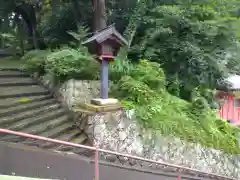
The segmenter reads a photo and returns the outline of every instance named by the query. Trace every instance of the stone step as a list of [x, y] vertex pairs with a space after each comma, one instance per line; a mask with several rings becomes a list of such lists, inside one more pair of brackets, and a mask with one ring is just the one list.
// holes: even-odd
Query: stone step
[[10, 71], [17, 72], [15, 71], [20, 72], [23, 71], [19, 68], [15, 67], [1, 67], [0, 65], [0, 71]]
[[[73, 120], [70, 119], [68, 115], [68, 111], [61, 106], [53, 97], [49, 90], [42, 87], [27, 74], [17, 68], [6, 68], [0, 67], [0, 127], [15, 131], [38, 135], [40, 136], [52, 138], [80, 144], [84, 143], [87, 139], [87, 135], [81, 130], [75, 126]], [[75, 148], [63, 146], [58, 144], [41, 141], [12, 135], [0, 134], [0, 141], [21, 143], [26, 145], [35, 146], [47, 149], [52, 149], [64, 151], [72, 150]], [[76, 151], [80, 151], [77, 148]]]
[[5, 70], [7, 71], [0, 71], [0, 78], [6, 78], [21, 77], [29, 77], [29, 75], [23, 72], [19, 71], [9, 71]]
[[15, 107], [14, 106], [9, 108], [3, 109], [0, 110], [0, 117], [10, 116], [14, 116], [13, 115], [27, 111], [31, 111], [31, 110], [40, 108], [41, 107], [55, 105], [56, 103], [55, 99], [51, 99], [47, 100], [28, 103], [23, 103], [22, 105]]
[[[60, 139], [57, 137], [64, 133], [68, 133], [70, 129], [71, 130], [73, 127], [73, 125], [70, 121], [69, 123], [69, 119], [65, 121], [64, 121], [58, 126], [56, 126], [50, 130], [45, 129], [45, 131], [42, 131], [44, 132], [38, 134], [39, 136], [51, 138], [55, 138]], [[29, 139], [28, 139], [24, 141], [24, 144], [40, 147], [42, 146], [44, 142], [42, 141], [35, 140]], [[55, 145], [53, 146], [59, 146], [59, 144], [54, 143]]]
[[1, 87], [0, 90], [0, 99], [3, 99], [16, 97], [26, 97], [33, 96], [48, 95], [50, 92], [44, 88], [40, 87], [42, 86], [35, 85], [31, 85], [33, 86], [22, 86], [15, 88], [17, 87]]
[[[71, 140], [72, 143], [79, 144], [84, 144], [84, 143], [87, 139], [88, 138], [86, 134], [82, 132], [83, 133], [81, 133], [77, 135], [73, 138]], [[62, 151], [73, 151], [77, 152], [81, 151], [82, 148], [71, 147], [69, 146], [62, 145], [60, 146], [55, 150]]]
[[5, 78], [0, 77], [0, 87], [17, 86], [23, 86], [38, 85], [38, 83], [32, 79], [28, 77], [3, 77]]
[[27, 133], [32, 134], [40, 135], [42, 133], [47, 132], [48, 135], [45, 137], [49, 137], [49, 132], [50, 134], [51, 130], [56, 129], [60, 126], [65, 123], [71, 124], [72, 126], [72, 123], [69, 123], [70, 119], [69, 121], [69, 116], [67, 115], [63, 115], [65, 116], [61, 116], [57, 118], [51, 120], [45, 121], [37, 125], [34, 125], [34, 127], [30, 127], [26, 129], [25, 128], [23, 132]]
[[[74, 137], [79, 136], [77, 135], [83, 133], [75, 127], [72, 126], [69, 130], [69, 131], [64, 133], [57, 137], [58, 140], [62, 140], [64, 141], [71, 142]], [[45, 148], [50, 149], [56, 146], [56, 143], [48, 142], [45, 143], [40, 146], [43, 148]], [[53, 135], [52, 138], [55, 138]]]
[[14, 98], [0, 99], [0, 109], [9, 108], [18, 106], [29, 103], [33, 102], [37, 102], [47, 100], [52, 98], [52, 96], [50, 95], [46, 95], [42, 96], [30, 96], [26, 98], [22, 97], [15, 98], [14, 96]]
[[62, 122], [64, 123], [62, 123], [58, 126], [57, 126], [53, 129], [49, 131], [45, 131], [39, 134], [40, 136], [52, 138], [56, 138], [60, 135], [64, 133], [66, 133], [73, 128], [74, 125], [72, 121], [68, 118], [69, 119], [65, 119], [67, 120]]
[[0, 127], [5, 128], [9, 127], [7, 126], [13, 123], [17, 122], [24, 119], [34, 117], [40, 114], [40, 115], [46, 113], [50, 111], [54, 111], [54, 110], [62, 108], [60, 104], [53, 104], [53, 105], [41, 107], [40, 108], [29, 111], [24, 112], [16, 114], [17, 115], [5, 117], [0, 118]]
[[[33, 125], [26, 128], [21, 131], [22, 132], [30, 134], [38, 135], [44, 132], [50, 133], [55, 130], [60, 126], [70, 121], [67, 115], [66, 115], [53, 119], [42, 122], [37, 125]], [[24, 137], [20, 137], [12, 135], [8, 135], [6, 136], [2, 136], [0, 139], [3, 141], [11, 141], [18, 142], [25, 141], [26, 138]], [[26, 140], [26, 144], [28, 141], [30, 142], [33, 140]], [[68, 125], [69, 127], [69, 122]], [[46, 137], [48, 137], [47, 135]], [[33, 141], [35, 141], [34, 139]]]
[[51, 121], [53, 119], [58, 118], [66, 114], [66, 111], [63, 109], [58, 109], [43, 113], [45, 114], [40, 114], [37, 116], [32, 117], [21, 120], [13, 124], [8, 126], [8, 129], [15, 131], [23, 131], [30, 126], [37, 125], [35, 124], [40, 124], [47, 121]]

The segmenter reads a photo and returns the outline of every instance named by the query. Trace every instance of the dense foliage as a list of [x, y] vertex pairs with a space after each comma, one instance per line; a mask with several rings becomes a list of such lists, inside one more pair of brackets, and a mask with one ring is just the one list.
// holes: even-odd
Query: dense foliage
[[[146, 60], [142, 60], [139, 64], [133, 65], [132, 69], [128, 73], [124, 72], [124, 76], [120, 80], [116, 79], [116, 83], [112, 92], [114, 96], [119, 97], [127, 108], [131, 109], [135, 109], [138, 119], [147, 127], [166, 135], [170, 134], [192, 142], [197, 142], [208, 147], [212, 147], [233, 153], [239, 152], [235, 134], [237, 131], [233, 127], [216, 116], [217, 111], [211, 109], [204, 97], [196, 95], [191, 103], [188, 102], [171, 95], [166, 91], [165, 84], [165, 77], [163, 72], [157, 63], [152, 63]], [[114, 70], [111, 74], [115, 74]]]
[[[237, 0], [126, 0], [117, 1], [113, 0], [106, 0], [107, 8], [106, 16], [109, 24], [116, 22], [116, 26], [129, 42], [129, 46], [122, 49], [117, 60], [110, 68], [110, 77], [115, 85], [111, 91], [112, 95], [121, 99], [126, 108], [134, 109], [138, 118], [145, 126], [161, 133], [174, 135], [189, 141], [201, 143], [205, 146], [212, 147], [233, 153], [239, 153], [235, 134], [237, 130], [217, 117], [216, 104], [214, 94], [220, 83], [231, 73], [240, 73], [239, 47], [239, 18], [240, 6]], [[40, 74], [49, 73], [53, 74], [56, 79], [64, 81], [71, 78], [82, 79], [99, 79], [99, 65], [81, 45], [81, 41], [87, 36], [92, 35], [92, 5], [90, 0], [26, 0], [22, 1], [10, 0], [3, 3], [0, 14], [1, 22], [1, 32], [11, 34], [18, 43], [19, 48], [26, 50], [33, 47], [45, 50], [30, 51], [23, 56], [25, 63], [24, 68], [31, 73], [36, 71]], [[7, 42], [13, 42], [6, 36], [1, 36], [2, 47]], [[18, 7], [26, 12], [24, 15]]]
[[77, 79], [98, 79], [100, 70], [99, 65], [88, 53], [87, 51], [81, 51], [73, 49], [66, 47], [60, 49], [52, 52], [50, 51], [43, 51], [39, 50], [39, 51], [35, 50], [29, 52], [24, 56], [22, 58], [24, 62], [23, 68], [30, 73], [37, 72], [41, 75], [45, 73], [49, 73], [53, 75], [56, 80], [63, 81], [74, 78]]
[[179, 80], [180, 97], [190, 101], [191, 98], [191, 90], [201, 86], [212, 89], [217, 87], [219, 82], [224, 79], [231, 69], [226, 68], [231, 61], [226, 59], [226, 53], [230, 47], [236, 47], [235, 36], [228, 23], [218, 22], [221, 16], [209, 6], [204, 6], [196, 5], [188, 8], [180, 6], [160, 6], [148, 12], [148, 13], [144, 18], [144, 22], [140, 25], [135, 38], [131, 54], [134, 57], [140, 54], [144, 58], [157, 62], [161, 64], [170, 83], [170, 84], [176, 80]]
[[[117, 97], [121, 100], [126, 109], [134, 109], [137, 117], [144, 126], [158, 132], [159, 133], [168, 135], [170, 134], [179, 137], [188, 141], [200, 143], [205, 146], [223, 150], [227, 152], [234, 153], [240, 152], [237, 145], [236, 134], [237, 130], [227, 123], [223, 121], [216, 115], [217, 111], [211, 109], [205, 98], [203, 98], [200, 94], [196, 93], [191, 103], [170, 94], [165, 88], [166, 81], [164, 73], [158, 63], [146, 60], [142, 60], [137, 64], [133, 64], [128, 61], [117, 60], [110, 68], [110, 77], [114, 85], [110, 92], [112, 96]], [[69, 48], [62, 48], [61, 50], [54, 52], [43, 53], [39, 51], [40, 54], [45, 54], [45, 55], [40, 62], [35, 64], [36, 68], [44, 67], [43, 72], [51, 73], [52, 74], [59, 79], [64, 80], [71, 78], [80, 79], [99, 79], [99, 67], [91, 57], [83, 51]], [[40, 56], [35, 51], [27, 53], [22, 59], [25, 61], [24, 69], [32, 73], [34, 60]]]

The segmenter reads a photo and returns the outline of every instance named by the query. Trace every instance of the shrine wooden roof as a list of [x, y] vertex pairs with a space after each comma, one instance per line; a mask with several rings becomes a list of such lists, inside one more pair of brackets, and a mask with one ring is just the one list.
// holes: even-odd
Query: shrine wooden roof
[[85, 44], [86, 44], [96, 41], [99, 43], [101, 43], [107, 40], [112, 34], [115, 38], [116, 36], [116, 41], [121, 45], [126, 45], [128, 44], [127, 40], [123, 38], [123, 37], [116, 29], [114, 25], [111, 25], [95, 33], [95, 35], [91, 37], [84, 42], [82, 43]]

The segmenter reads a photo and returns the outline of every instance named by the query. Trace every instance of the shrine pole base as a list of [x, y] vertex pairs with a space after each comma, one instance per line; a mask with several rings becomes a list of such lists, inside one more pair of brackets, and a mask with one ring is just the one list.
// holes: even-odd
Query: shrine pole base
[[111, 98], [105, 99], [99, 98], [95, 98], [97, 99], [93, 99], [91, 100], [91, 104], [92, 104], [100, 106], [114, 105], [119, 104], [119, 103], [118, 99]]

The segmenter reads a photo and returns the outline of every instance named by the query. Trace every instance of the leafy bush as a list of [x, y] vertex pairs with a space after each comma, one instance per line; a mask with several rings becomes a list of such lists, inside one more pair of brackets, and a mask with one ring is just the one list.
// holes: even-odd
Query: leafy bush
[[161, 69], [159, 64], [154, 62], [150, 62], [146, 60], [141, 60], [141, 63], [140, 63], [132, 70], [131, 75], [133, 77], [137, 80], [142, 82], [146, 84], [152, 89], [157, 91], [160, 89], [165, 88], [165, 76], [163, 70]]
[[[233, 47], [236, 48], [236, 40], [233, 34], [233, 30], [229, 24], [229, 20], [225, 17], [225, 19], [213, 8], [209, 5], [195, 5], [185, 6], [175, 6], [161, 5], [149, 10], [147, 14], [142, 19], [133, 41], [133, 46], [130, 50], [132, 59], [136, 60], [139, 56], [160, 63], [167, 77], [167, 80], [173, 80], [177, 76], [179, 87], [169, 88], [169, 91], [174, 94], [178, 94], [175, 90], [180, 89], [179, 97], [189, 101], [191, 100], [191, 90], [201, 85], [202, 85], [209, 89], [213, 89], [217, 87], [218, 81], [224, 79], [235, 63], [235, 69], [239, 68], [236, 64], [239, 64], [237, 56], [233, 54], [232, 58], [226, 58], [226, 52], [229, 53], [229, 47]], [[171, 84], [174, 86], [177, 84]], [[168, 83], [170, 86], [171, 82]]]
[[97, 79], [99, 76], [99, 63], [91, 57], [88, 53], [81, 51], [76, 50], [69, 48], [63, 48], [60, 50], [52, 53], [47, 56], [46, 70], [47, 72], [52, 74], [57, 78], [62, 81], [73, 78], [76, 79]]
[[85, 47], [81, 47], [77, 50], [65, 47], [63, 49], [57, 50], [53, 52], [49, 51], [36, 50], [28, 52], [22, 59], [24, 62], [23, 69], [30, 73], [38, 72], [41, 76], [45, 73], [49, 73], [53, 75], [56, 79], [62, 81], [73, 78], [78, 79], [90, 80], [99, 78], [99, 63], [91, 57]]
[[[195, 89], [192, 94], [191, 103], [170, 94], [166, 88], [166, 82], [164, 73], [159, 64], [145, 60], [141, 60], [138, 64], [133, 64], [128, 61], [116, 60], [110, 67], [110, 77], [114, 84], [111, 90], [111, 95], [120, 99], [125, 108], [135, 110], [137, 118], [145, 127], [166, 135], [170, 134], [195, 143], [199, 143], [205, 146], [223, 150], [230, 153], [236, 153], [240, 152], [237, 143], [236, 136], [237, 128], [234, 128], [217, 117], [217, 112], [211, 109], [207, 101], [213, 95], [211, 91], [201, 88]], [[65, 80], [73, 78], [78, 79], [85, 79], [94, 80], [99, 78], [100, 66], [88, 53], [88, 52], [81, 47], [78, 51], [70, 48], [63, 48], [54, 52], [33, 51], [25, 55], [26, 62], [25, 67], [31, 71], [42, 69], [48, 73], [52, 73], [58, 80]], [[172, 89], [178, 89], [174, 87]]]
[[[111, 92], [113, 96], [119, 98], [127, 109], [134, 109], [137, 117], [146, 127], [163, 134], [169, 135], [170, 134], [179, 137], [188, 141], [201, 144], [204, 146], [211, 147], [231, 153], [236, 153], [240, 152], [238, 147], [235, 132], [236, 134], [237, 129], [226, 123], [217, 117], [217, 112], [211, 109], [206, 99], [201, 96], [197, 95], [192, 99], [192, 102], [185, 101], [169, 94], [164, 86], [165, 82], [164, 74], [158, 64], [144, 60], [135, 65], [131, 64], [131, 71], [127, 71], [118, 64], [118, 72], [115, 68], [115, 72], [117, 72], [119, 78], [121, 73], [120, 70], [123, 69], [123, 76], [116, 83]], [[115, 67], [113, 63], [112, 67]], [[113, 73], [111, 77], [114, 77]]]
[[24, 62], [23, 69], [28, 72], [31, 73], [37, 72], [41, 75], [43, 75], [45, 72], [46, 59], [48, 54], [51, 53], [48, 51], [38, 50], [34, 50], [25, 54], [22, 58], [22, 59]]

